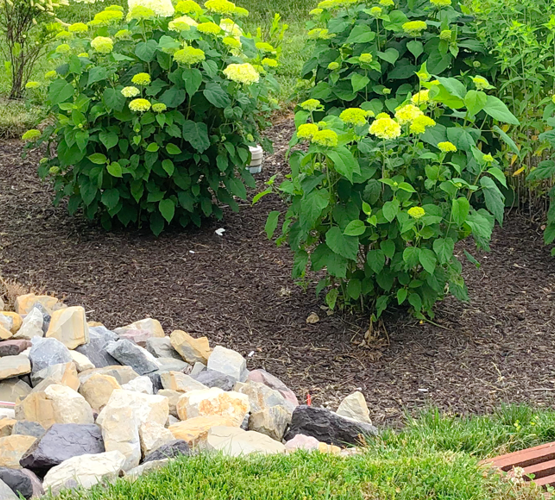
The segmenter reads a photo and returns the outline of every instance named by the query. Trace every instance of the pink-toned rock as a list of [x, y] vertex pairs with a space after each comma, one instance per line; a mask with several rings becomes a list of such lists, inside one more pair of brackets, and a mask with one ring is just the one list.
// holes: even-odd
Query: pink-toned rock
[[301, 434], [297, 434], [290, 440], [286, 442], [285, 447], [288, 452], [291, 452], [299, 449], [308, 450], [318, 450], [320, 443], [315, 437], [309, 436]]
[[278, 391], [283, 396], [285, 400], [289, 402], [295, 407], [299, 405], [297, 397], [281, 380], [262, 369], [257, 369], [250, 372], [246, 380], [262, 383], [273, 389]]
[[119, 339], [126, 339], [131, 341], [142, 347], [146, 347], [146, 343], [148, 339], [152, 337], [152, 334], [148, 331], [144, 330], [140, 330], [130, 329], [131, 330], [126, 330], [119, 334]]
[[6, 340], [0, 342], [0, 357], [9, 356], [15, 356], [19, 354], [25, 350], [31, 347], [31, 342], [27, 340]]

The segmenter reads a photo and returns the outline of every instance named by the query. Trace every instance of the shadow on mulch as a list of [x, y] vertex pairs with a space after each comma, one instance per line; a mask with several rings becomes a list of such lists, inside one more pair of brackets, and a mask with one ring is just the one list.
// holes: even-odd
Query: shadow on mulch
[[[465, 262], [465, 275], [473, 302], [464, 305], [451, 297], [437, 306], [436, 324], [420, 324], [401, 312], [386, 321], [390, 344], [366, 349], [358, 346], [368, 322], [364, 316], [327, 315], [311, 289], [306, 294], [290, 279], [291, 255], [286, 247], [278, 248], [265, 237], [263, 229], [268, 211], [285, 208], [277, 197], [268, 197], [252, 208], [245, 203], [240, 213], [227, 213], [224, 222], [210, 221], [206, 227], [165, 234], [158, 238], [138, 232], [105, 233], [95, 225], [67, 215], [64, 207], [52, 208], [50, 188], [36, 178], [37, 154], [22, 161], [20, 141], [0, 142], [0, 274], [66, 296], [69, 304], [84, 304], [90, 318], [114, 327], [149, 316], [159, 319], [168, 332], [179, 327], [196, 336], [207, 335], [212, 343], [236, 349], [248, 358], [249, 368], [262, 367], [283, 379], [303, 400], [308, 391], [316, 404], [334, 404], [357, 387], [365, 393], [375, 424], [398, 423], [404, 412], [432, 404], [454, 413], [487, 412], [503, 402], [527, 402], [550, 406], [555, 398], [555, 328], [554, 324], [555, 262], [542, 243], [541, 234], [521, 216], [513, 215], [494, 234], [491, 253], [480, 255], [482, 266], [478, 269]], [[284, 152], [293, 128], [287, 121], [271, 130], [277, 153], [267, 159], [259, 188], [271, 174], [286, 171]], [[306, 324], [306, 318], [314, 311], [322, 318], [317, 324]], [[227, 230], [222, 238], [214, 233], [220, 226]]]

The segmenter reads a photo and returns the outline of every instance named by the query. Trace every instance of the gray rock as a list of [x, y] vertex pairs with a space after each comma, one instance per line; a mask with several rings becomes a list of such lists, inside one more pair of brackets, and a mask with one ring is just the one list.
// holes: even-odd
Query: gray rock
[[195, 363], [190, 373], [189, 374], [193, 377], [206, 370], [206, 366], [203, 364], [199, 362], [195, 362]]
[[102, 368], [108, 366], [118, 365], [121, 364], [106, 351], [106, 345], [110, 342], [115, 341], [119, 338], [117, 335], [104, 327], [89, 327], [89, 343], [80, 346], [75, 349], [78, 352], [88, 357], [96, 368]]
[[41, 438], [45, 434], [46, 430], [42, 425], [37, 422], [29, 421], [25, 420], [21, 420], [16, 422], [12, 431], [12, 435], [24, 435], [33, 436], [37, 438]]
[[[41, 483], [39, 479], [32, 471], [24, 469], [13, 469], [2, 467], [0, 467], [0, 481], [4, 482], [16, 495], [21, 494], [24, 498], [29, 499], [33, 497], [38, 497], [43, 495], [44, 491]], [[0, 498], [3, 498], [1, 494], [0, 492]]]
[[130, 367], [140, 375], [145, 375], [157, 371], [160, 367], [152, 360], [156, 358], [149, 359], [152, 355], [142, 348], [130, 341], [125, 339], [116, 341], [112, 341], [105, 346], [108, 353], [122, 364]]
[[158, 371], [146, 374], [147, 377], [149, 377], [152, 383], [153, 389], [153, 394], [157, 394], [159, 390], [163, 389], [163, 385], [161, 379], [161, 372], [159, 371]]
[[42, 303], [38, 302], [34, 304], [33, 309], [36, 309], [42, 314], [43, 320], [42, 328], [44, 333], [46, 333], [49, 327], [51, 319], [51, 315], [50, 313]]
[[32, 346], [28, 356], [32, 366], [32, 372], [35, 373], [52, 365], [67, 363], [72, 361], [71, 355], [67, 347], [61, 342], [54, 338], [48, 338], [36, 337], [32, 339]]
[[160, 366], [160, 371], [177, 371], [187, 373], [192, 367], [187, 363], [182, 360], [178, 360], [173, 358], [157, 358], [157, 362]]
[[257, 369], [250, 372], [247, 378], [250, 381], [262, 383], [273, 389], [274, 389], [281, 393], [284, 398], [292, 404], [292, 408], [297, 407], [299, 403], [296, 396], [281, 380], [262, 369]]
[[175, 440], [163, 445], [152, 452], [150, 454], [146, 455], [142, 462], [143, 464], [148, 462], [161, 460], [171, 458], [175, 458], [181, 455], [190, 455], [190, 449], [187, 443], [183, 440]]
[[32, 447], [24, 454], [20, 461], [21, 466], [29, 469], [43, 476], [50, 469], [73, 457], [88, 454], [104, 453], [105, 449], [101, 430], [96, 424], [54, 424], [41, 439], [34, 443]]
[[236, 381], [233, 377], [214, 370], [210, 369], [203, 371], [194, 377], [195, 380], [201, 383], [210, 388], [213, 387], [218, 387], [225, 391], [231, 391], [235, 385]]
[[360, 444], [361, 437], [376, 436], [378, 433], [377, 428], [367, 423], [356, 422], [338, 415], [324, 408], [320, 408], [311, 406], [302, 405], [295, 408], [289, 430], [285, 437], [287, 441], [291, 439], [297, 434], [301, 434], [314, 437], [320, 441], [330, 444], [341, 446], [347, 444]]
[[18, 497], [12, 490], [4, 481], [0, 480], [0, 500], [19, 500]]
[[183, 362], [183, 360], [178, 352], [171, 346], [171, 342], [169, 337], [165, 337], [161, 338], [157, 337], [152, 337], [146, 340], [146, 348], [151, 354], [157, 358], [172, 358]]
[[214, 370], [234, 378], [235, 381], [244, 382], [249, 374], [246, 368], [246, 361], [242, 355], [235, 351], [221, 346], [216, 346], [209, 357], [207, 365], [208, 370]]

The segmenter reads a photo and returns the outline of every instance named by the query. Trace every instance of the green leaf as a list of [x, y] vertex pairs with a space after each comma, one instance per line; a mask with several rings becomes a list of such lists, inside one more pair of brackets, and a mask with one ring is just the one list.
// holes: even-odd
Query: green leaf
[[413, 40], [407, 43], [407, 49], [417, 58], [422, 54], [424, 50], [423, 46], [421, 42], [416, 40]]
[[487, 209], [494, 215], [499, 224], [502, 224], [503, 220], [505, 205], [505, 198], [493, 180], [488, 177], [482, 177], [480, 180], [480, 184], [483, 188], [483, 192]]
[[107, 157], [103, 154], [99, 153], [95, 153], [87, 157], [92, 163], [101, 165], [107, 163]]
[[370, 81], [370, 80], [367, 76], [356, 73], [353, 73], [351, 80], [353, 92], [357, 92], [362, 89], [366, 87]]
[[503, 172], [500, 168], [496, 167], [492, 167], [487, 170], [487, 171], [490, 175], [496, 179], [499, 183], [505, 187], [507, 187], [507, 183], [505, 174]]
[[227, 93], [220, 84], [213, 82], [206, 85], [206, 87], [203, 92], [204, 95], [209, 102], [218, 108], [225, 108], [231, 104], [231, 101]]
[[553, 243], [554, 240], [555, 242], [555, 224], [549, 224], [546, 228], [544, 232], [544, 240], [545, 244], [549, 244]]
[[170, 159], [166, 159], [162, 161], [162, 167], [170, 177], [173, 175], [175, 168], [174, 164]]
[[118, 144], [119, 140], [119, 138], [117, 134], [113, 132], [103, 131], [102, 130], [99, 134], [99, 138], [102, 143], [108, 150], [114, 147]]
[[390, 222], [394, 220], [398, 213], [399, 209], [399, 202], [396, 198], [394, 200], [384, 203], [383, 208], [382, 207], [384, 217]]
[[268, 216], [265, 226], [265, 231], [268, 238], [270, 240], [273, 236], [277, 226], [280, 213], [279, 211], [271, 211]]
[[63, 79], [56, 79], [50, 84], [48, 92], [48, 99], [52, 105], [56, 105], [66, 101], [72, 97], [74, 93], [74, 87], [65, 80]]
[[370, 42], [374, 39], [376, 35], [368, 25], [362, 24], [357, 24], [353, 29], [344, 44], [362, 43], [366, 43]]
[[339, 292], [338, 293], [338, 289], [334, 288], [333, 287], [326, 295], [325, 299], [326, 303], [332, 311], [335, 307]]
[[90, 85], [96, 82], [101, 81], [107, 79], [108, 74], [106, 68], [102, 66], [98, 66], [91, 69], [90, 68], [88, 80], [88, 85]]
[[205, 123], [189, 120], [184, 123], [182, 128], [183, 132], [183, 136], [187, 142], [188, 142], [198, 151], [202, 153], [210, 147], [210, 142], [207, 125]]
[[419, 248], [415, 247], [406, 247], [403, 253], [403, 259], [409, 268], [413, 268], [417, 266], [419, 262]]
[[489, 212], [483, 209], [477, 210], [472, 210], [467, 218], [466, 223], [471, 229], [474, 236], [481, 239], [490, 240], [494, 225], [494, 219]]
[[470, 203], [466, 197], [460, 197], [457, 199], [453, 199], [452, 204], [452, 215], [453, 219], [457, 225], [462, 225], [466, 220], [468, 216], [470, 207]]
[[483, 109], [488, 115], [497, 120], [506, 123], [516, 125], [520, 124], [519, 120], [512, 114], [504, 103], [498, 98], [488, 94], [486, 103]]
[[142, 60], [146, 62], [150, 62], [154, 60], [154, 56], [156, 51], [158, 47], [158, 43], [153, 39], [151, 39], [145, 42], [139, 42], [135, 49], [135, 54]]
[[161, 215], [157, 212], [152, 212], [151, 216], [150, 217], [150, 227], [155, 236], [157, 236], [163, 231], [164, 227], [164, 220]]
[[328, 157], [333, 161], [335, 170], [352, 182], [354, 173], [360, 174], [360, 168], [357, 161], [349, 149], [344, 146], [338, 146], [328, 153]]
[[120, 178], [123, 177], [123, 173], [122, 168], [119, 163], [115, 162], [114, 162], [107, 166], [107, 169], [108, 173], [114, 177]]
[[384, 267], [385, 263], [385, 256], [383, 250], [370, 250], [367, 254], [367, 262], [371, 269], [377, 274], [381, 272]]
[[408, 300], [409, 302], [417, 312], [420, 312], [422, 308], [422, 302], [421, 298], [419, 294], [415, 292], [413, 292], [409, 295]]
[[292, 276], [295, 278], [299, 278], [304, 276], [306, 272], [306, 268], [308, 261], [308, 257], [309, 257], [308, 253], [304, 250], [297, 250], [294, 256]]
[[359, 236], [365, 233], [366, 227], [363, 221], [356, 219], [358, 220], [353, 220], [345, 227], [344, 234], [348, 236]]
[[351, 260], [356, 260], [358, 251], [358, 238], [356, 237], [343, 235], [340, 228], [335, 226], [328, 230], [325, 237], [326, 243], [331, 250], [337, 254]]
[[452, 78], [438, 77], [439, 82], [443, 85], [450, 95], [457, 97], [464, 100], [467, 92], [465, 85], [456, 78]]
[[396, 250], [395, 243], [393, 240], [382, 240], [380, 243], [380, 247], [381, 249], [387, 257], [391, 259], [394, 255]]
[[102, 193], [101, 200], [104, 205], [110, 210], [116, 207], [119, 201], [120, 197], [119, 190], [116, 188], [111, 188], [106, 190]]
[[147, 146], [146, 151], [149, 152], [157, 152], [159, 149], [159, 147], [157, 143], [151, 143]]
[[160, 201], [158, 207], [161, 214], [167, 222], [167, 224], [171, 222], [175, 214], [175, 202], [171, 199], [165, 199]]
[[519, 156], [520, 155], [520, 151], [518, 147], [511, 137], [504, 132], [501, 128], [496, 125], [493, 126], [493, 131], [497, 132], [501, 138], [509, 147], [515, 154]]
[[200, 87], [202, 83], [202, 74], [199, 69], [195, 68], [185, 68], [182, 75], [185, 83], [185, 87], [187, 94], [192, 97], [196, 93]]
[[111, 88], [106, 88], [103, 93], [103, 100], [106, 107], [110, 110], [121, 112], [124, 107], [126, 102], [126, 98], [121, 94], [121, 91]]
[[408, 292], [406, 288], [400, 288], [397, 292], [397, 296], [398, 304], [401, 305], [406, 299]]
[[360, 280], [358, 279], [351, 279], [348, 283], [347, 288], [347, 292], [348, 296], [352, 298], [354, 300], [358, 300], [360, 296], [362, 288], [362, 284]]
[[533, 169], [527, 177], [527, 181], [543, 180], [550, 179], [555, 177], [555, 162], [551, 160], [546, 160], [541, 162], [540, 162], [537, 168]]
[[185, 100], [186, 95], [184, 90], [173, 86], [165, 91], [160, 97], [159, 101], [165, 104], [169, 108], [175, 108], [182, 104]]
[[465, 95], [464, 102], [468, 111], [471, 115], [475, 115], [482, 111], [487, 101], [487, 94], [481, 91], [471, 90]]
[[422, 266], [428, 273], [432, 274], [434, 273], [437, 261], [435, 253], [431, 250], [426, 248], [421, 248], [419, 254], [419, 261]]
[[306, 231], [312, 230], [315, 223], [321, 215], [323, 210], [329, 205], [329, 193], [325, 190], [314, 190], [301, 199], [299, 214], [299, 223], [302, 229]]
[[393, 65], [397, 61], [399, 57], [399, 53], [396, 49], [392, 48], [388, 48], [386, 51], [382, 52], [377, 52], [377, 54], [379, 58], [388, 62]]
[[166, 144], [166, 149], [167, 153], [172, 155], [176, 155], [181, 153], [181, 149], [177, 146], [171, 143], [167, 143], [169, 144]]
[[433, 248], [439, 260], [440, 264], [445, 264], [449, 262], [453, 256], [454, 250], [454, 240], [449, 237], [444, 238], [440, 238], [436, 239], [433, 243]]

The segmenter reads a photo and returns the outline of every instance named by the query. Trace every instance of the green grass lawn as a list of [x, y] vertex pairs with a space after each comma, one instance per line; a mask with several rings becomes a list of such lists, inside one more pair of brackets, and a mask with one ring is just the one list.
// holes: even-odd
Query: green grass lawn
[[61, 496], [68, 500], [143, 500], [199, 499], [222, 500], [303, 500], [313, 499], [378, 500], [475, 500], [544, 499], [543, 495], [534, 487], [513, 485], [495, 473], [489, 473], [478, 464], [481, 459], [555, 440], [555, 411], [535, 411], [525, 406], [510, 406], [490, 416], [457, 418], [441, 415], [435, 411], [425, 412], [419, 419], [410, 419], [405, 429], [399, 432], [385, 430], [380, 438], [372, 440], [363, 454], [346, 458], [305, 452], [282, 456], [235, 458], [198, 456], [171, 461], [168, 467], [144, 476], [134, 483], [121, 480], [111, 486], [95, 488], [87, 492], [67, 492]]

